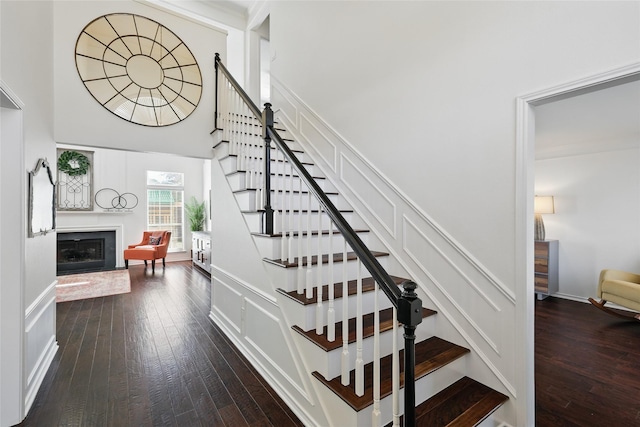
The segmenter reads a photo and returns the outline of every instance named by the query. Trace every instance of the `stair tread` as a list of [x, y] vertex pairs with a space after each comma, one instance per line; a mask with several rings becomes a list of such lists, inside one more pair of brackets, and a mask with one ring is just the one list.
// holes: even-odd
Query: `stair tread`
[[[229, 176], [240, 173], [247, 173], [247, 171], [245, 170], [236, 170], [226, 174], [226, 176]], [[271, 173], [271, 176], [278, 176], [291, 177], [291, 174], [284, 174], [284, 175], [280, 173]], [[315, 180], [321, 180], [326, 179], [326, 177], [320, 176], [313, 176], [311, 177]], [[299, 175], [293, 175], [294, 178], [299, 178]], [[257, 173], [261, 174], [261, 171]]]
[[[283, 233], [277, 233], [269, 234], [257, 232], [250, 233], [255, 236], [266, 237], [281, 238]], [[371, 231], [367, 229], [356, 229], [355, 232], [358, 233], [365, 233]], [[319, 232], [323, 235], [329, 235], [329, 230], [323, 230]], [[341, 234], [339, 230], [334, 229], [332, 234], [337, 235]], [[320, 233], [317, 231], [311, 231], [313, 236], [317, 235]], [[292, 235], [297, 237], [299, 233], [295, 230]], [[303, 231], [302, 235], [305, 236], [308, 234], [307, 231]]]
[[[340, 348], [343, 344], [342, 326], [343, 322], [341, 321], [335, 324], [335, 341], [329, 341], [327, 337], [328, 327], [324, 326], [322, 335], [318, 335], [315, 330], [305, 331], [295, 324], [292, 329], [299, 333], [322, 349], [326, 352]], [[393, 329], [393, 308], [381, 309], [379, 315], [380, 316], [379, 327], [380, 333]], [[371, 337], [374, 333], [374, 313], [369, 313], [363, 316], [363, 338]], [[351, 318], [348, 322], [348, 342], [352, 343], [356, 341], [356, 318]], [[422, 314], [423, 318], [436, 314], [436, 312], [427, 308], [423, 308]]]
[[[225, 139], [221, 139], [212, 146], [213, 150], [214, 149], [223, 144], [229, 144], [229, 141]], [[263, 144], [244, 143], [247, 145], [258, 148], [264, 148]], [[299, 153], [304, 153], [303, 149], [289, 147], [291, 151]], [[283, 138], [284, 141], [289, 142], [295, 142], [292, 138]], [[275, 129], [279, 132], [286, 132], [286, 129]], [[214, 129], [211, 133], [218, 131], [222, 131], [224, 129]], [[270, 146], [271, 150], [275, 150], [277, 148], [274, 146]]]
[[[265, 258], [263, 258], [263, 261], [285, 268], [294, 268], [298, 267], [298, 259], [296, 256], [291, 264], [288, 260], [284, 261], [280, 259], [276, 260]], [[334, 263], [343, 262], [343, 252], [332, 254]], [[371, 254], [375, 257], [389, 256], [387, 252], [371, 251]], [[353, 252], [347, 252], [347, 261], [358, 259], [356, 254]], [[322, 264], [327, 264], [329, 261], [329, 254], [322, 254]], [[311, 265], [318, 265], [318, 258], [316, 254], [311, 257]], [[305, 266], [307, 265], [307, 258], [305, 255], [302, 259], [302, 265]]]
[[[434, 336], [415, 344], [415, 351], [416, 357], [415, 376], [416, 380], [423, 377], [468, 353], [468, 349]], [[369, 363], [364, 366], [364, 396], [357, 396], [355, 392], [355, 370], [350, 371], [350, 385], [342, 386], [340, 375], [328, 381], [319, 372], [314, 371], [312, 375], [342, 399], [357, 412], [373, 404], [373, 363]], [[380, 395], [381, 399], [391, 394], [392, 388], [392, 356], [388, 355], [380, 359]], [[400, 388], [404, 387], [404, 350], [401, 350], [399, 358], [400, 364]]]
[[[306, 190], [301, 191], [299, 190], [293, 190], [293, 192], [290, 190], [284, 190], [284, 193], [293, 193], [296, 195], [303, 194], [308, 195], [310, 191]], [[255, 192], [257, 188], [246, 188], [244, 189], [234, 190], [233, 192], [234, 194], [246, 192]], [[325, 191], [323, 192], [327, 195], [333, 195], [331, 196], [339, 195], [339, 193], [334, 191]], [[272, 189], [271, 192], [274, 193], [283, 193], [283, 190], [278, 190]]]
[[[317, 288], [314, 286], [312, 298], [307, 298], [305, 293], [298, 294], [296, 290], [292, 291], [286, 291], [279, 288], [277, 291], [303, 305], [317, 304]], [[373, 290], [375, 281], [372, 277], [367, 277], [362, 279], [362, 292], [365, 293]], [[334, 297], [337, 299], [342, 298], [343, 286], [342, 282], [333, 283], [334, 289]], [[350, 280], [348, 283], [348, 295], [355, 295], [357, 291], [357, 280]], [[328, 300], [328, 285], [324, 285], [322, 289], [323, 302]], [[390, 276], [393, 281], [398, 285], [409, 279], [394, 276]]]
[[416, 425], [423, 427], [443, 426], [454, 427], [477, 425], [493, 412], [509, 398], [505, 395], [468, 377], [464, 377], [416, 407]]
[[[315, 164], [311, 162], [299, 160], [299, 161], [302, 165], [309, 166], [315, 166]], [[223, 160], [224, 158], [231, 157], [237, 157], [240, 155], [230, 153], [225, 156], [220, 158], [219, 160]], [[289, 162], [285, 159], [286, 160], [280, 159], [270, 158], [271, 163], [272, 162], [284, 162], [288, 163]], [[262, 157], [252, 156], [244, 156], [248, 158], [260, 160], [264, 159]]]

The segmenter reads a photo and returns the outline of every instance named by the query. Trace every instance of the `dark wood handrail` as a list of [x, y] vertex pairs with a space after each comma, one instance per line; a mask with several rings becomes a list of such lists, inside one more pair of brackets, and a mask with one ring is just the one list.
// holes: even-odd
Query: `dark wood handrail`
[[[404, 357], [405, 361], [404, 382], [404, 427], [415, 426], [415, 329], [422, 321], [422, 302], [415, 292], [417, 285], [411, 281], [406, 281], [402, 284], [404, 291], [400, 290], [391, 277], [372, 254], [340, 212], [298, 159], [274, 128], [273, 112], [269, 103], [265, 104], [265, 108], [262, 112], [233, 77], [222, 63], [218, 53], [215, 53], [215, 69], [222, 71], [253, 114], [262, 122], [262, 136], [265, 141], [265, 231], [268, 235], [273, 233], [273, 210], [270, 205], [270, 153], [271, 141], [282, 152], [288, 161], [297, 172], [300, 178], [314, 195], [355, 253], [385, 294], [397, 311], [397, 320], [404, 326]], [[216, 127], [218, 114], [217, 97], [217, 73], [216, 76]]]
[[397, 285], [386, 271], [372, 254], [357, 234], [313, 178], [295, 155], [286, 144], [275, 129], [268, 127], [268, 133], [272, 140], [276, 145], [284, 154], [288, 161], [292, 164], [302, 180], [318, 200], [352, 249], [370, 273], [373, 278], [381, 287], [394, 306], [398, 308], [398, 300], [401, 296], [401, 292]]
[[[218, 53], [215, 54], [215, 68], [221, 70], [236, 90], [240, 96], [247, 105], [251, 111], [257, 119], [261, 119], [262, 115], [261, 111], [239, 84], [224, 65], [221, 60]], [[216, 113], [217, 116], [217, 110]]]

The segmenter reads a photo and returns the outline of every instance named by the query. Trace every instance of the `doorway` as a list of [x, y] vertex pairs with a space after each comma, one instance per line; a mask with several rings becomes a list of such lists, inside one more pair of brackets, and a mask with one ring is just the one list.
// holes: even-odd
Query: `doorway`
[[531, 94], [517, 99], [516, 176], [516, 243], [517, 277], [522, 279], [523, 286], [516, 287], [516, 302], [519, 357], [523, 364], [519, 379], [525, 394], [519, 405], [519, 410], [526, 425], [533, 425], [535, 417], [534, 338], [534, 221], [533, 208], [535, 188], [535, 107], [634, 81], [640, 80], [640, 62], [631, 65]]

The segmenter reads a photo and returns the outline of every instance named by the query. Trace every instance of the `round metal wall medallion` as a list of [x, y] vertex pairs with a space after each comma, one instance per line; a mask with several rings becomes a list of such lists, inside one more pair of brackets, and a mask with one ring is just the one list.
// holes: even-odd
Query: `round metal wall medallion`
[[172, 32], [157, 22], [139, 15], [120, 13], [101, 16], [88, 24], [80, 34], [76, 43], [75, 58], [78, 72], [86, 88], [101, 105], [118, 116], [130, 122], [147, 126], [166, 126], [182, 121], [194, 111], [200, 100], [202, 92], [202, 77], [195, 58], [184, 42]]

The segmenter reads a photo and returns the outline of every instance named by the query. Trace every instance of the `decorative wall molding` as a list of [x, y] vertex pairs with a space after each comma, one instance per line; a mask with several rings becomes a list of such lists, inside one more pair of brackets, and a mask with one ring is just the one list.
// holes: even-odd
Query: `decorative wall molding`
[[[274, 299], [216, 266], [212, 264], [212, 299], [209, 317], [224, 331], [226, 336], [237, 346], [272, 387], [280, 392], [279, 394], [306, 426], [318, 424], [304, 410], [309, 404], [315, 405], [313, 397], [300, 385], [308, 382], [303, 378], [292, 378], [291, 373], [284, 370], [280, 362], [274, 360], [274, 354], [289, 355], [295, 362], [298, 353], [286, 336], [281, 335], [289, 351], [276, 350], [265, 348], [264, 338], [274, 342], [275, 338], [287, 327], [283, 326], [279, 317], [281, 310]], [[241, 313], [232, 314], [226, 311], [233, 305], [218, 300], [219, 292], [215, 287], [222, 287], [225, 292], [231, 292], [241, 300], [236, 306], [235, 302], [233, 307], [240, 308]], [[295, 372], [300, 373], [299, 362], [287, 364], [295, 367]], [[270, 334], [264, 331], [271, 330]]]
[[[508, 340], [500, 323], [512, 322], [515, 308], [515, 293], [497, 278], [446, 231], [414, 203], [383, 174], [372, 165], [336, 131], [313, 111], [295, 94], [272, 75], [272, 100], [278, 120], [304, 149], [380, 240], [385, 244], [386, 248], [432, 301], [436, 308], [475, 351], [495, 376], [511, 393], [515, 393], [512, 376], [517, 362], [513, 354], [504, 354]], [[339, 169], [335, 170], [326, 149], [327, 145], [335, 148], [340, 164]], [[310, 123], [319, 130], [312, 134], [321, 141], [309, 139], [308, 124], [306, 134], [302, 132], [303, 123]], [[292, 112], [298, 112], [298, 117], [291, 117]]]
[[25, 311], [25, 365], [26, 381], [24, 407], [26, 415], [31, 407], [46, 373], [58, 349], [56, 338], [56, 310], [55, 287], [58, 282], [54, 280]]

